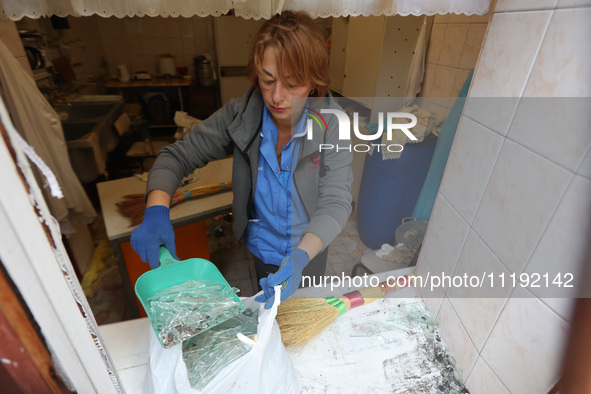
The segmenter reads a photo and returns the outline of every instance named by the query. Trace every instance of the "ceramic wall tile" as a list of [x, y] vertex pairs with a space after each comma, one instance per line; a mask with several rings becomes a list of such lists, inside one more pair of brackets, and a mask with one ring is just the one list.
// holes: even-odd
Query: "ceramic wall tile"
[[422, 248], [422, 252], [432, 268], [434, 274], [438, 274], [444, 272], [449, 275], [453, 270], [457, 262], [463, 244], [469, 229], [468, 225], [440, 193], [438, 194], [429, 222], [428, 227]]
[[471, 17], [470, 23], [488, 23], [490, 20], [491, 16], [492, 16], [495, 5], [496, 2], [494, 0], [490, 2], [490, 6], [489, 10], [487, 14], [481, 15], [473, 14]]
[[[579, 176], [575, 176], [535, 250], [525, 270], [535, 279], [541, 276], [536, 288], [530, 290], [539, 297], [557, 298], [569, 298], [581, 296], [584, 288], [587, 296], [591, 296], [588, 284], [582, 281], [583, 270], [589, 250], [589, 236], [591, 232], [591, 199], [591, 181]], [[553, 283], [553, 279], [565, 280], [572, 279], [569, 284], [575, 286], [572, 288], [563, 287]], [[562, 316], [569, 311], [560, 311]]]
[[558, 379], [563, 345], [568, 333], [568, 324], [554, 313], [539, 300], [534, 298], [523, 289], [516, 288], [514, 293], [503, 310], [484, 347], [481, 356], [510, 392], [519, 393], [546, 393]]
[[[182, 40], [177, 38], [175, 39], [169, 39], [167, 40], [168, 44], [168, 52], [164, 52], [169, 53], [173, 55], [174, 57], [178, 57], [184, 54], [184, 50]], [[174, 59], [178, 61], [175, 62], [177, 66], [179, 65], [178, 60]]]
[[210, 31], [207, 18], [203, 18], [195, 17], [193, 18], [191, 18], [191, 19], [193, 23], [194, 34], [195, 38], [202, 38], [200, 39], [206, 38], [210, 36]]
[[98, 24], [99, 32], [102, 37], [121, 37], [126, 34], [126, 26], [127, 21], [117, 18], [102, 18]]
[[166, 26], [164, 18], [158, 17], [146, 17], [142, 18], [143, 32], [144, 37], [158, 38], [164, 38], [166, 35]]
[[434, 71], [437, 66], [433, 64], [427, 63], [425, 67], [425, 74], [423, 82], [421, 86], [421, 90], [420, 95], [423, 97], [432, 97], [433, 84], [435, 75]]
[[[444, 297], [444, 291], [439, 287], [435, 287], [432, 289], [425, 282], [421, 282], [418, 287], [418, 292], [431, 315], [435, 318], [438, 313]], [[421, 252], [417, 261], [415, 275], [419, 278], [424, 281], [431, 275], [434, 275], [429, 265], [422, 252]]]
[[566, 8], [591, 7], [591, 0], [558, 0], [556, 7], [557, 9]]
[[214, 49], [212, 45], [212, 40], [206, 39], [195, 39], [195, 49], [196, 51], [195, 56], [200, 55], [206, 53], [208, 53], [213, 56], [214, 52], [215, 53]]
[[130, 48], [128, 41], [125, 36], [121, 36], [116, 39], [109, 39], [109, 53], [116, 55], [125, 55], [130, 54], [132, 55], [139, 54], [140, 50], [139, 46], [131, 46]]
[[456, 23], [449, 23], [446, 28], [443, 40], [440, 54], [438, 64], [451, 67], [457, 67], [461, 56], [469, 25], [464, 23], [460, 24]]
[[590, 147], [587, 152], [577, 171], [577, 174], [587, 178], [591, 180], [591, 147]]
[[459, 14], [451, 13], [450, 15], [449, 13], [448, 23], [470, 23], [471, 17], [470, 19], [470, 15], [463, 14]]
[[472, 393], [480, 393], [509, 394], [509, 392], [499, 379], [481, 357], [479, 357], [476, 362], [465, 384], [468, 389]]
[[442, 337], [443, 341], [454, 357], [464, 379], [468, 376], [478, 356], [478, 352], [448, 299], [444, 299], [438, 314], [437, 319]]
[[475, 74], [475, 78], [470, 93], [472, 97], [517, 97], [521, 95], [541, 41], [552, 12], [548, 11], [499, 14], [494, 14], [489, 25], [487, 35]]
[[517, 1], [513, 0], [497, 0], [496, 6], [494, 11], [495, 13], [500, 12], [528, 11], [537, 10], [549, 10], [553, 9], [557, 1], [558, 0], [521, 0]]
[[434, 17], [434, 24], [443, 24], [448, 23], [448, 20], [450, 15], [448, 14], [436, 14]]
[[468, 69], [472, 69], [476, 67], [477, 60], [484, 42], [484, 40], [488, 24], [473, 23], [469, 25], [466, 37], [458, 65], [459, 68]]
[[541, 301], [558, 315], [566, 321], [570, 321], [572, 317], [574, 302], [577, 299], [569, 298], [557, 298], [553, 297], [551, 298], [540, 298]]
[[464, 116], [460, 122], [453, 146], [448, 159], [445, 172], [440, 189], [441, 193], [464, 219], [468, 224], [472, 222], [489, 179], [503, 141], [502, 137]]
[[473, 96], [472, 89], [477, 81], [473, 80], [469, 96], [466, 102], [463, 115], [481, 124], [503, 136], [507, 135], [508, 129], [519, 102], [521, 98], [515, 97], [477, 97]]
[[588, 148], [591, 144], [591, 114], [589, 110], [591, 103], [591, 98], [523, 97], [520, 102], [509, 130], [507, 137], [573, 172], [576, 171]]
[[570, 173], [532, 152], [506, 139], [472, 225], [474, 229], [511, 272], [521, 272], [557, 205], [571, 177]]
[[136, 44], [136, 49], [135, 49], [139, 55], [143, 56], [147, 56], [152, 54], [152, 39], [148, 38], [142, 38], [144, 37], [136, 39], [137, 46]]
[[[426, 62], [429, 64], [438, 64], [442, 46], [442, 45], [447, 25], [445, 24], [433, 24], [429, 41], [426, 57]], [[426, 71], [426, 72], [428, 76], [428, 72]]]
[[455, 68], [445, 66], [437, 65], [435, 71], [433, 82], [432, 81], [433, 86], [431, 92], [431, 97], [449, 97], [451, 93], [454, 84], [455, 72]]
[[589, 38], [591, 34], [591, 24], [587, 21], [591, 20], [591, 8], [582, 9], [555, 10], [527, 84], [524, 96], [549, 97], [591, 97], [591, 66], [591, 51], [589, 47]]
[[179, 25], [180, 33], [180, 37], [184, 39], [191, 39], [194, 37], [194, 33], [193, 24], [191, 19], [187, 19], [183, 18], [180, 21], [180, 27]]
[[[138, 37], [144, 35], [144, 26], [143, 22], [144, 18], [125, 18], [123, 23], [124, 27], [125, 35], [129, 37]], [[103, 23], [102, 20], [97, 21], [97, 26]]]
[[164, 18], [164, 23], [166, 30], [165, 35], [163, 35], [167, 38], [175, 38], [177, 39], [181, 37], [181, 25], [182, 19], [180, 18], [166, 18], [165, 20]]
[[169, 40], [165, 38], [153, 38], [152, 41], [152, 53], [157, 57], [162, 54], [166, 54], [169, 53]]
[[510, 287], [502, 287], [499, 282], [500, 275], [507, 275], [508, 273], [501, 263], [474, 231], [470, 231], [466, 240], [457, 265], [451, 278], [466, 278], [467, 283], [458, 282], [447, 290], [446, 295], [450, 301], [477, 349], [481, 350], [511, 291]]
[[477, 15], [475, 14], [471, 16], [471, 21], [469, 22], [473, 24], [476, 23], [482, 23], [486, 24], [489, 22], [492, 15], [492, 13], [487, 13], [489, 14], [481, 15]]

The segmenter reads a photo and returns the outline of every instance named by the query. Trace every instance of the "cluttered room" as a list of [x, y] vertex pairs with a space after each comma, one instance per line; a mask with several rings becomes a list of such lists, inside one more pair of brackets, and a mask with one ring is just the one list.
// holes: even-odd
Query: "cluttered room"
[[[457, 301], [449, 288], [424, 294], [412, 279], [430, 273], [470, 271], [470, 258], [503, 270], [512, 265], [488, 238], [486, 218], [477, 219], [497, 170], [505, 135], [467, 106], [468, 97], [511, 96], [499, 87], [518, 82], [494, 79], [498, 48], [511, 40], [504, 30], [521, 31], [521, 9], [493, 0], [469, 2], [434, 1], [425, 9], [395, 2], [354, 2], [351, 9], [332, 1], [315, 5], [296, 2], [162, 2], [42, 2], [27, 4], [4, 0], [0, 32], [0, 75], [3, 135], [18, 169], [9, 179], [27, 185], [12, 208], [15, 212], [31, 202], [35, 209], [15, 234], [21, 240], [29, 231], [39, 247], [16, 249], [10, 257], [28, 256], [25, 267], [9, 267], [10, 258], [3, 255], [2, 292], [12, 293], [20, 327], [34, 337], [22, 346], [28, 350], [36, 383], [15, 367], [9, 373], [16, 392], [295, 393], [417, 392], [422, 393], [521, 392], [532, 383], [548, 391], [558, 376], [542, 366], [524, 378], [511, 375], [495, 352], [514, 341], [492, 331], [510, 306], [509, 293], [495, 293], [489, 314], [481, 318], [467, 317], [479, 302]], [[312, 70], [302, 82], [290, 51], [313, 45], [296, 41], [307, 22], [326, 54], [324, 86], [312, 60], [303, 64]], [[565, 307], [544, 303], [538, 295], [532, 298], [566, 332]], [[282, 132], [297, 108], [302, 110], [283, 141]], [[261, 126], [246, 140], [253, 110]], [[280, 44], [260, 44], [273, 35], [291, 37]], [[294, 233], [302, 236], [291, 248], [291, 255], [282, 252]], [[316, 100], [328, 97], [335, 109], [315, 107]], [[266, 226], [268, 212], [289, 218]], [[288, 16], [304, 14], [304, 21], [292, 26]], [[319, 141], [317, 154], [305, 150], [311, 141]], [[164, 210], [155, 192], [168, 192]], [[298, 108], [296, 104], [300, 89], [308, 100]], [[544, 51], [523, 43], [520, 52]], [[299, 154], [288, 152], [280, 146], [300, 146]], [[245, 167], [255, 150], [258, 164]], [[315, 179], [321, 190], [305, 189]], [[277, 254], [272, 271], [262, 271]], [[309, 209], [310, 200], [319, 206], [317, 214]], [[504, 100], [494, 111], [508, 111]], [[284, 203], [297, 190], [299, 197]]]

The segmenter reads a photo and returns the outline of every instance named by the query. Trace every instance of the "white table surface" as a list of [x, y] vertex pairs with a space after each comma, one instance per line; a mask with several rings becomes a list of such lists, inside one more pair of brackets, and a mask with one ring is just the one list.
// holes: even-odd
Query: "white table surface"
[[[147, 183], [133, 176], [116, 180], [98, 183], [97, 187], [107, 234], [108, 240], [124, 240], [129, 238], [136, 226], [131, 227], [129, 219], [118, 212], [116, 205], [124, 195], [140, 193], [144, 195]], [[213, 216], [222, 209], [230, 210], [233, 199], [233, 193], [229, 191], [192, 200], [189, 200], [175, 206], [171, 211], [171, 220], [174, 226], [201, 220]], [[223, 182], [230, 181], [232, 176], [232, 158], [228, 158], [211, 162], [199, 170], [199, 179], [195, 182], [183, 186], [181, 190], [188, 190], [194, 187]]]
[[[302, 347], [288, 350], [294, 366], [302, 378], [302, 393], [323, 393], [328, 392], [351, 393], [389, 390], [399, 377], [387, 374], [384, 369], [387, 363], [416, 344], [403, 343], [408, 334], [402, 331], [388, 330], [377, 335], [359, 336], [352, 336], [351, 333], [360, 333], [360, 323], [381, 327], [387, 322], [391, 310], [402, 303], [411, 304], [423, 304], [415, 289], [405, 288], [393, 293], [394, 298], [385, 298], [352, 310], [340, 317], [319, 335]], [[128, 321], [100, 326], [101, 336], [118, 372], [127, 393], [142, 393], [149, 360], [149, 333], [152, 328], [147, 317]], [[383, 281], [389, 275], [399, 276], [411, 272], [411, 269], [388, 272], [376, 275]]]

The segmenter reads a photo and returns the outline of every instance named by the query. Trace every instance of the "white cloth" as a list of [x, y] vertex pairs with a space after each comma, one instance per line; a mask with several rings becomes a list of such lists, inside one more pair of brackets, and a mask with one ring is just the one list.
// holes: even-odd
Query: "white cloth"
[[412, 59], [404, 95], [405, 99], [404, 105], [408, 106], [421, 90], [421, 85], [424, 77], [425, 69], [425, 64], [427, 44], [427, 18], [424, 17], [421, 29]]
[[[38, 89], [33, 79], [23, 68], [4, 43], [0, 41], [0, 80], [3, 96], [14, 125], [16, 129], [52, 171], [62, 189], [64, 198], [58, 199], [52, 196], [47, 187], [42, 187], [45, 199], [53, 217], [62, 224], [69, 220], [75, 220], [85, 224], [92, 222], [97, 215], [81, 184], [71, 166], [67, 148], [59, 116]], [[38, 181], [42, 186], [45, 182], [38, 175]]]
[[184, 136], [186, 134], [192, 130], [194, 126], [202, 122], [202, 120], [193, 117], [182, 111], [176, 111], [174, 116], [174, 120], [175, 124], [181, 128], [181, 130], [174, 134], [175, 139], [182, 139]]
[[104, 174], [106, 171], [106, 159], [101, 148], [100, 140], [98, 134], [95, 132], [91, 132], [83, 137], [92, 147], [94, 157], [97, 167], [99, 173]]
[[375, 15], [428, 15], [452, 13], [469, 15], [476, 14], [483, 15], [488, 12], [491, 0], [390, 0], [378, 1], [356, 0], [193, 0], [125, 0], [41, 0], [33, 1], [11, 0], [0, 0], [0, 8], [6, 17], [12, 20], [19, 20], [24, 16], [32, 18], [55, 15], [63, 17], [68, 15], [81, 16], [89, 16], [95, 14], [105, 17], [115, 16], [119, 18], [136, 16], [191, 17], [196, 15], [203, 16], [219, 16], [233, 9], [235, 14], [246, 19], [269, 19], [275, 14], [285, 10], [305, 11], [314, 17], [364, 16]]

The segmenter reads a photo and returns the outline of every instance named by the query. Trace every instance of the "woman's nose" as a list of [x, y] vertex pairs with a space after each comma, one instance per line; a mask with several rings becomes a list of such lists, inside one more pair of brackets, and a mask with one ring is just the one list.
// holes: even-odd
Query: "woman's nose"
[[274, 88], [272, 92], [272, 98], [275, 103], [278, 104], [283, 100], [284, 96], [284, 88], [281, 82], [277, 81], [274, 86]]

